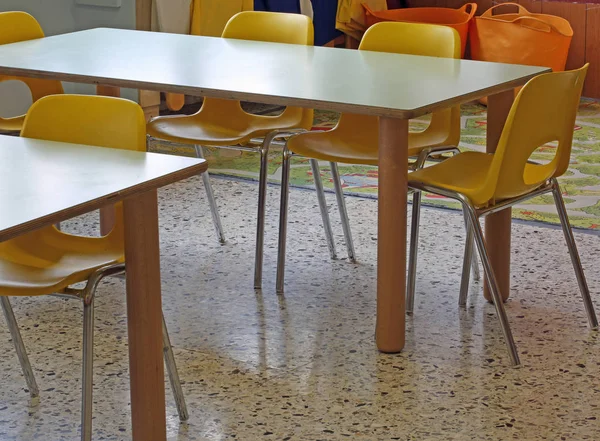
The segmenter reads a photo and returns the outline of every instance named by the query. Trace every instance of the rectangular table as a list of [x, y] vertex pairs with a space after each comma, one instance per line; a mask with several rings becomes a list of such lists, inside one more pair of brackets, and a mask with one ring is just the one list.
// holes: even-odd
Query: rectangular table
[[[488, 116], [487, 151], [494, 152], [513, 99], [513, 88], [520, 86], [533, 77], [549, 70], [545, 68], [427, 57], [170, 34], [110, 29], [95, 29], [30, 41], [0, 46], [0, 74], [6, 74], [205, 96], [380, 116], [377, 317], [376, 337], [378, 348], [385, 352], [399, 352], [404, 346], [405, 322], [405, 280], [406, 248], [406, 212], [408, 119], [489, 95]], [[489, 216], [486, 220], [486, 234], [490, 256], [504, 297], [508, 297], [510, 286], [510, 209]]]
[[167, 185], [203, 172], [208, 168], [204, 160], [174, 156], [61, 143], [6, 136], [0, 136], [0, 242], [123, 200], [125, 229], [125, 253], [127, 265], [127, 314], [133, 432], [136, 440], [166, 439], [165, 398], [162, 335], [161, 294], [158, 227], [157, 188]]

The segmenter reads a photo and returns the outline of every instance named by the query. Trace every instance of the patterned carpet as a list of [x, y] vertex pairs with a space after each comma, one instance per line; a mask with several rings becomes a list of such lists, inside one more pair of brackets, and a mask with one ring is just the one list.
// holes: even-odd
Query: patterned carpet
[[[573, 226], [580, 228], [600, 230], [600, 102], [583, 98], [579, 108], [570, 167], [567, 173], [560, 180], [565, 200]], [[258, 178], [259, 166], [258, 157], [255, 153], [221, 149], [206, 149], [206, 156], [209, 162], [211, 173], [255, 180]], [[462, 134], [460, 146], [462, 150], [485, 151], [486, 108], [478, 104], [462, 105]], [[366, 197], [377, 197], [378, 172], [376, 167], [339, 164], [345, 190], [349, 194]], [[533, 220], [555, 224], [559, 223], [551, 195], [534, 198], [513, 209], [513, 217], [528, 220]], [[308, 161], [297, 157], [292, 164], [291, 185], [309, 187], [313, 185], [312, 173]], [[338, 116], [335, 112], [317, 111], [315, 118], [315, 128], [329, 128], [335, 126]], [[276, 149], [270, 154], [269, 178], [271, 182], [280, 182], [281, 153]], [[532, 159], [542, 162], [548, 162], [553, 157], [556, 147], [551, 143], [540, 148], [532, 155]], [[193, 155], [193, 149], [184, 146], [173, 148], [153, 141], [150, 148], [155, 151], [170, 152], [187, 155]], [[449, 200], [431, 195], [426, 195], [423, 200], [425, 204], [458, 208], [458, 204]], [[323, 163], [321, 169], [325, 187], [333, 189], [328, 164]], [[411, 129], [423, 129], [427, 124], [427, 118], [411, 121]]]

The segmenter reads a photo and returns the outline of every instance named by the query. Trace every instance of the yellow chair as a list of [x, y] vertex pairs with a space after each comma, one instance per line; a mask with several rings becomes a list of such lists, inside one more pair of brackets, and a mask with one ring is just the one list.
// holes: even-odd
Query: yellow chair
[[[480, 217], [505, 209], [531, 198], [551, 192], [555, 202], [591, 327], [596, 329], [598, 324], [557, 178], [566, 172], [569, 164], [576, 114], [588, 66], [587, 64], [578, 70], [540, 75], [529, 81], [519, 92], [509, 114], [495, 153], [465, 152], [453, 157], [442, 163], [409, 174], [409, 186], [416, 191], [425, 191], [455, 199], [462, 203], [468, 225], [467, 244], [474, 238], [481, 258], [505, 339], [508, 346], [512, 363], [517, 366], [520, 362], [494, 273], [487, 254], [485, 241], [479, 222]], [[528, 160], [534, 151], [549, 142], [558, 142], [556, 153], [552, 161], [547, 164], [538, 164]], [[464, 261], [468, 261], [471, 248], [467, 246]], [[466, 302], [466, 295], [461, 295], [460, 302], [463, 306]], [[411, 240], [418, 241], [416, 234]]]
[[[37, 296], [57, 293], [63, 296], [82, 299], [84, 305], [82, 415], [81, 439], [87, 441], [91, 440], [92, 420], [92, 396], [94, 296], [96, 288], [103, 277], [124, 273], [124, 230], [122, 205], [117, 203], [115, 226], [109, 234], [103, 237], [85, 237], [68, 234], [51, 226], [40, 229], [0, 244], [0, 299], [31, 395], [34, 399], [39, 393], [9, 300], [7, 296]], [[32, 105], [24, 121], [22, 136], [31, 138], [123, 149], [145, 151], [145, 120], [143, 112], [137, 104], [124, 99], [96, 96], [66, 95], [55, 95], [42, 98]], [[163, 317], [163, 340], [166, 365], [181, 420], [187, 420], [188, 415], [165, 323]], [[81, 282], [86, 282], [83, 288], [70, 287]]]
[[[268, 152], [275, 140], [287, 137], [296, 131], [311, 129], [313, 121], [313, 110], [289, 107], [277, 116], [268, 116], [251, 114], [244, 111], [239, 101], [210, 98], [206, 98], [199, 112], [193, 115], [182, 115], [159, 117], [152, 120], [148, 125], [148, 133], [150, 137], [168, 141], [173, 143], [194, 145], [198, 156], [203, 157], [202, 146], [223, 147], [260, 153], [260, 170], [258, 211], [255, 260], [255, 287], [260, 289], [262, 281], [262, 270], [265, 206], [268, 172]], [[223, 38], [239, 39], [305, 45], [313, 45], [313, 28], [311, 20], [304, 15], [264, 12], [246, 11], [237, 14], [230, 19], [222, 33]], [[204, 173], [203, 177], [212, 211], [217, 234], [224, 241], [216, 204], [213, 198], [208, 173]], [[258, 138], [264, 138], [260, 145], [252, 141]]]
[[[35, 39], [43, 38], [44, 34], [38, 22], [30, 15], [24, 12], [4, 12], [0, 14], [0, 44], [6, 44]], [[0, 82], [11, 80], [17, 80], [23, 82], [29, 89], [32, 97], [32, 101], [35, 102], [44, 96], [63, 93], [62, 85], [60, 81], [37, 79], [0, 75]], [[22, 127], [25, 115], [8, 118], [0, 118], [0, 133], [19, 133]]]
[[[289, 168], [291, 155], [298, 155], [330, 162], [344, 234], [351, 254], [354, 255], [349, 223], [343, 196], [343, 192], [336, 163], [378, 165], [378, 155], [379, 123], [377, 117], [343, 113], [334, 129], [324, 132], [313, 132], [296, 135], [288, 141], [283, 164], [277, 281], [277, 292], [283, 292], [284, 286], [288, 195], [289, 189]], [[424, 24], [389, 22], [383, 22], [370, 27], [362, 39], [359, 50], [454, 58], [460, 58], [461, 41], [458, 33], [453, 29], [448, 27]], [[460, 107], [456, 107], [433, 113], [428, 127], [422, 131], [409, 133], [409, 156], [417, 159], [409, 167], [413, 169], [423, 168], [427, 159], [442, 159], [445, 153], [460, 153], [457, 146], [460, 140]], [[421, 196], [418, 191], [413, 197], [413, 224], [418, 223]], [[416, 263], [417, 248], [411, 246], [410, 262]], [[409, 279], [407, 291], [414, 291], [415, 279]], [[412, 312], [412, 304], [407, 303], [407, 312]], [[475, 261], [474, 268], [478, 268]]]
[[[190, 35], [220, 37], [229, 19], [239, 12], [254, 10], [254, 0], [231, 0], [227, 1], [219, 0], [192, 0], [190, 4], [190, 16], [191, 14], [190, 31]], [[168, 109], [178, 111], [185, 105], [185, 95], [181, 94], [165, 93], [165, 99]]]

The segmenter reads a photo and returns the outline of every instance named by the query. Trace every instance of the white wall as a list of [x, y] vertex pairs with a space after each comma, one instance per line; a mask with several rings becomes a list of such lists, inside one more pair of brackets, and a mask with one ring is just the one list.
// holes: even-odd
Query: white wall
[[[0, 0], [0, 12], [11, 11], [25, 11], [34, 16], [40, 23], [46, 35], [52, 35], [98, 27], [107, 27], [131, 29], [135, 28], [135, 0], [88, 0], [84, 2], [101, 5], [121, 3], [120, 7], [95, 6], [78, 4], [77, 0]], [[24, 113], [31, 102], [31, 97], [26, 87], [20, 83], [12, 82], [0, 82], [0, 116], [5, 117]], [[95, 94], [95, 86], [65, 83], [65, 92]], [[122, 96], [132, 99], [137, 99], [137, 92], [132, 90], [122, 90]]]

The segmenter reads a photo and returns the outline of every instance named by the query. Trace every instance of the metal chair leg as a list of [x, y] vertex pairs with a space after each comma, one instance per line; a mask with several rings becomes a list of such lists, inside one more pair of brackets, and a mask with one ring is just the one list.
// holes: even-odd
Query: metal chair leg
[[[467, 243], [467, 247], [470, 243], [471, 251], [471, 255], [472, 257], [470, 262], [471, 270], [473, 276], [473, 280], [477, 281], [481, 280], [481, 276], [476, 250], [476, 246], [472, 239]], [[468, 222], [465, 222], [465, 225], [467, 233], [467, 239], [469, 235], [469, 226]], [[465, 263], [462, 268], [465, 268], [469, 263]], [[471, 238], [474, 237], [471, 232]]]
[[484, 270], [490, 289], [497, 314], [509, 353], [512, 364], [516, 366], [520, 364], [519, 356], [506, 313], [502, 297], [488, 255], [482, 230], [477, 217], [473, 208], [467, 205], [466, 201], [462, 201], [465, 208], [465, 213], [471, 226], [471, 230], [475, 237], [475, 241], [483, 264]]
[[255, 262], [254, 289], [261, 289], [262, 285], [263, 256], [264, 254], [264, 234], [265, 226], [266, 204], [266, 198], [268, 179], [268, 156], [270, 144], [274, 137], [265, 137], [260, 152], [260, 164], [259, 187], [257, 222], [255, 253]]
[[[470, 264], [471, 266], [471, 271], [473, 275], [473, 279], [477, 281], [481, 280], [481, 275], [478, 262], [477, 256], [476, 247], [475, 243], [471, 240], [471, 249], [470, 253], [472, 257]], [[467, 235], [469, 235], [469, 224], [465, 215], [465, 226], [467, 230]], [[460, 150], [457, 146], [457, 148], [452, 150], [453, 155], [460, 154]], [[463, 263], [463, 273], [464, 275], [464, 269], [468, 268], [466, 263]], [[466, 303], [466, 296], [464, 299], [464, 303], [459, 303], [464, 306]], [[462, 296], [462, 287], [461, 289], [461, 298]], [[466, 286], [467, 291], [469, 286]], [[467, 283], [469, 279], [467, 276]]]
[[552, 182], [552, 191], [561, 223], [562, 228], [569, 251], [572, 263], [577, 279], [587, 315], [589, 324], [592, 329], [598, 329], [598, 321], [594, 309], [589, 290], [572, 230], [568, 217], [567, 212], [559, 185], [555, 178]]
[[420, 222], [420, 210], [422, 193], [416, 190], [413, 194], [412, 210], [411, 231], [409, 255], [409, 262], [407, 282], [406, 303], [406, 314], [412, 314], [414, 310], [414, 303], [416, 284], [417, 261], [418, 255], [419, 230]]
[[466, 209], [463, 209], [466, 229], [466, 238], [462, 270], [459, 299], [459, 306], [466, 306], [468, 295], [470, 280], [471, 265], [476, 258], [473, 254], [474, 248], [475, 247], [473, 230], [470, 226]]
[[166, 367], [172, 391], [176, 404], [180, 421], [187, 421], [189, 418], [185, 397], [182, 390], [180, 379], [177, 368], [171, 344], [165, 320], [163, 314], [162, 319], [163, 349], [164, 357]]
[[92, 294], [84, 299], [83, 330], [83, 358], [82, 393], [81, 437], [81, 441], [91, 441], [92, 437], [92, 409], [93, 403], [92, 399], [93, 393], [93, 348], [94, 326], [94, 299]]
[[[422, 193], [415, 190], [413, 193], [411, 231], [411, 236], [409, 254], [406, 297], [406, 313], [410, 315], [414, 312], [414, 302], [416, 287], [416, 280], [418, 256], [418, 247], [420, 220], [420, 213], [422, 197]], [[436, 152], [432, 149], [428, 148], [420, 151], [418, 156], [414, 164], [413, 170], [420, 170], [424, 167], [428, 158]], [[457, 153], [460, 150], [455, 149]]]
[[[479, 267], [477, 256], [476, 252], [472, 252], [472, 258], [470, 263], [471, 265], [471, 270], [473, 274], [473, 280], [477, 281], [481, 280], [481, 273]], [[471, 247], [473, 251], [475, 251], [476, 245], [473, 243], [471, 243]]]
[[[201, 174], [203, 182], [209, 203], [210, 208], [213, 222], [217, 235], [220, 244], [224, 244], [226, 240], [224, 234], [218, 209], [218, 206], [215, 199], [213, 190], [208, 171]], [[199, 158], [204, 159], [203, 150], [201, 145], [195, 145], [196, 156]]]
[[290, 159], [291, 161], [291, 155], [285, 146], [283, 153], [282, 175], [281, 186], [280, 216], [279, 221], [278, 259], [277, 264], [276, 289], [276, 293], [283, 293], [284, 289], [285, 268], [286, 248], [287, 222], [289, 199]]
[[8, 297], [4, 296], [0, 296], [0, 303], [2, 307], [9, 331], [11, 335], [21, 367], [31, 398], [35, 399], [39, 397], [39, 391], [27, 353], [21, 336], [15, 316]]
[[331, 259], [337, 259], [337, 256], [334, 238], [326, 201], [318, 160], [314, 159], [310, 159], [310, 163], [312, 171], [320, 210], [326, 239], [330, 253]]
[[337, 163], [333, 162], [330, 162], [331, 171], [333, 180], [338, 208], [340, 215], [348, 256], [350, 262], [355, 263], [356, 261], [355, 253], [352, 235], [349, 222], [349, 219], [346, 207], [344, 195]]
[[470, 277], [471, 273], [473, 274], [473, 279], [479, 281], [481, 278], [476, 250], [476, 245], [473, 240], [473, 234], [470, 230], [470, 224], [468, 220], [468, 215], [463, 206], [463, 210], [466, 233], [466, 239], [463, 263], [459, 299], [459, 306], [466, 306], [468, 294]]
[[473, 252], [476, 246], [473, 240], [474, 236], [470, 226], [468, 210], [465, 205], [463, 207], [463, 216], [466, 233], [466, 239], [465, 246], [462, 269], [459, 297], [459, 306], [465, 306], [467, 301], [470, 279], [471, 271], [473, 266], [472, 263], [474, 259]]

